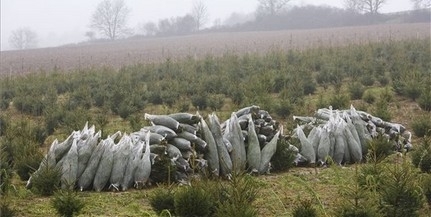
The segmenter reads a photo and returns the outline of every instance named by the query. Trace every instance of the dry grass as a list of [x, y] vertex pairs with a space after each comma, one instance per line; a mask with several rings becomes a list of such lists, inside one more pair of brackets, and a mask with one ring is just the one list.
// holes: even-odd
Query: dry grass
[[[346, 167], [341, 167], [335, 166], [327, 168], [303, 168], [297, 167], [288, 172], [267, 175], [257, 177], [256, 179], [260, 185], [260, 191], [254, 205], [258, 212], [258, 216], [291, 216], [294, 207], [299, 199], [311, 199], [320, 216], [334, 216], [334, 211], [341, 202], [342, 199], [339, 194], [341, 189], [352, 183], [354, 179], [356, 167], [361, 167], [361, 165], [351, 165]], [[137, 190], [131, 189], [126, 192], [81, 192], [77, 195], [86, 203], [84, 208], [79, 216], [156, 216], [149, 203], [149, 196], [156, 188], [148, 188], [143, 190]], [[17, 191], [11, 194], [7, 199], [11, 201], [11, 205], [16, 211], [18, 216], [52, 216], [55, 211], [50, 204], [51, 197], [44, 197], [36, 196], [24, 188], [24, 182], [15, 182]], [[427, 207], [425, 206], [421, 211], [422, 215], [426, 216]]]
[[272, 49], [288, 50], [293, 49], [304, 49], [323, 46], [341, 46], [349, 44], [359, 44], [392, 40], [401, 40], [411, 38], [430, 38], [430, 28], [429, 23], [415, 23], [413, 24], [386, 24], [369, 26], [349, 27], [303, 30], [292, 30], [257, 32], [238, 32], [216, 33], [160, 38], [153, 38], [82, 45], [38, 49], [22, 51], [1, 51], [0, 75], [17, 74], [23, 74], [31, 72], [40, 72], [56, 70], [60, 71], [79, 70], [103, 66], [110, 66], [117, 68], [125, 65], [163, 61], [168, 58], [175, 59], [181, 59], [186, 57], [201, 58], [208, 54], [219, 56], [228, 52], [241, 54], [248, 53], [265, 53]]

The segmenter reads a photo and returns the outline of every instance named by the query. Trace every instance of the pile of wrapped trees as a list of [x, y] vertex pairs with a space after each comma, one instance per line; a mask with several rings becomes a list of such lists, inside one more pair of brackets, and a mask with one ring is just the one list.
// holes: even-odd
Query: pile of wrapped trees
[[[101, 131], [96, 132], [95, 127], [86, 124], [82, 130], [72, 132], [68, 138], [61, 142], [55, 140], [40, 165], [28, 180], [27, 187], [31, 187], [33, 178], [39, 175], [44, 168], [56, 169], [60, 171], [62, 188], [100, 191], [105, 190], [124, 191], [132, 187], [141, 188], [148, 184], [162, 182], [167, 175], [171, 181], [186, 182], [191, 175], [203, 172], [211, 176], [228, 178], [233, 172], [244, 171], [257, 174], [269, 173], [271, 166], [270, 161], [276, 151], [278, 140], [287, 138], [283, 135], [283, 127], [265, 111], [256, 106], [249, 106], [232, 113], [229, 119], [221, 123], [215, 112], [204, 118], [198, 114], [180, 113], [165, 115], [144, 114], [152, 126], [145, 126], [139, 131], [128, 134], [119, 132], [101, 139]], [[367, 144], [374, 136], [383, 135], [394, 144], [394, 148], [399, 151], [411, 149], [411, 134], [400, 124], [387, 122], [352, 107], [348, 110], [319, 109], [313, 117], [293, 117], [299, 124], [290, 137], [299, 139], [300, 148], [290, 145], [288, 148], [296, 152], [295, 164], [325, 164], [329, 158], [338, 164], [361, 162], [367, 153]], [[167, 164], [173, 169], [166, 172]]]
[[[351, 108], [347, 110], [318, 109], [314, 117], [305, 117], [293, 116], [294, 120], [298, 122], [298, 126], [293, 133], [293, 138], [297, 138], [301, 145], [300, 153], [304, 158], [307, 163], [325, 165], [329, 156], [337, 164], [353, 163], [363, 161], [366, 156], [368, 150], [367, 145], [370, 140], [380, 135], [384, 136], [393, 143], [394, 149], [398, 151], [407, 151], [412, 148], [411, 141], [411, 134], [405, 127], [400, 124], [388, 122], [362, 111], [356, 111], [352, 105]], [[308, 135], [305, 135], [304, 131], [309, 131]]]
[[145, 126], [140, 131], [129, 134], [122, 134], [120, 131], [101, 140], [101, 131], [96, 132], [94, 126], [89, 127], [85, 125], [81, 131], [75, 131], [63, 142], [54, 141], [45, 157], [41, 163], [39, 169], [34, 172], [28, 181], [27, 187], [31, 187], [32, 180], [45, 167], [57, 169], [61, 172], [61, 182], [62, 188], [76, 188], [82, 191], [92, 189], [99, 191], [106, 189], [124, 191], [132, 187], [141, 188], [145, 185], [157, 181], [159, 171], [154, 167], [161, 158], [166, 158], [175, 171], [172, 181], [187, 181], [187, 178], [197, 170], [203, 170], [214, 176], [229, 177], [233, 171], [242, 171], [246, 170], [259, 174], [269, 173], [270, 167], [270, 161], [276, 150], [278, 140], [283, 133], [278, 124], [268, 113], [257, 106], [250, 106], [232, 113], [229, 119], [221, 123], [215, 113], [210, 114], [205, 120], [199, 114], [177, 113], [166, 115], [159, 115], [145, 114], [145, 118], [150, 122], [152, 126]]

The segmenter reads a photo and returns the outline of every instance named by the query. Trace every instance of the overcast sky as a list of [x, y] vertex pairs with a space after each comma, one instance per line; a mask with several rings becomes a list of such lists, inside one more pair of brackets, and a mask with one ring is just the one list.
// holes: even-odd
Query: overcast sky
[[[28, 27], [37, 33], [39, 41], [38, 46], [43, 47], [56, 46], [69, 43], [75, 43], [86, 40], [84, 34], [88, 29], [90, 18], [100, 0], [1, 0], [1, 50], [6, 50], [10, 49], [8, 41], [11, 32], [16, 29], [23, 27]], [[194, 0], [125, 0], [126, 4], [131, 10], [129, 21], [129, 26], [135, 28], [141, 23], [152, 21], [156, 22], [160, 19], [175, 16], [182, 16], [191, 11], [192, 5]], [[254, 11], [257, 6], [257, 0], [203, 0], [207, 7], [210, 18], [210, 25], [216, 19], [225, 20], [232, 12], [245, 13], [249, 13]], [[390, 12], [408, 10], [413, 7], [409, 0], [387, 0], [387, 4], [382, 8], [382, 12]], [[342, 7], [343, 0], [293, 0], [288, 4], [293, 5], [299, 5], [312, 4], [319, 5], [323, 4], [338, 7]]]

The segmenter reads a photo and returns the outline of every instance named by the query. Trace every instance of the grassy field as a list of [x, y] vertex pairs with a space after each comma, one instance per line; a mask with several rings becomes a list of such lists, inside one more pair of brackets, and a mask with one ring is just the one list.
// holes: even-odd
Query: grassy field
[[[354, 186], [355, 175], [355, 171], [360, 169], [362, 165], [351, 165], [346, 167], [314, 168], [294, 168], [288, 172], [278, 173], [257, 177], [255, 179], [258, 183], [260, 188], [258, 196], [253, 205], [258, 211], [258, 216], [292, 216], [292, 212], [299, 200], [311, 200], [318, 213], [318, 216], [337, 216], [337, 207], [346, 202], [346, 198], [343, 193]], [[141, 190], [136, 190], [132, 189], [126, 192], [79, 192], [78, 197], [86, 204], [79, 216], [157, 216], [150, 206], [149, 197], [157, 187], [153, 187]], [[52, 196], [48, 197], [37, 196], [24, 188], [25, 183], [16, 180], [15, 183], [16, 190], [6, 198], [18, 216], [54, 216], [55, 210], [51, 205]], [[426, 205], [419, 211], [419, 216], [430, 217], [430, 207]], [[393, 155], [391, 159], [397, 158]], [[215, 185], [217, 183], [209, 183]]]
[[38, 49], [22, 51], [1, 51], [0, 75], [21, 74], [32, 72], [45, 72], [54, 70], [65, 71], [82, 70], [95, 67], [106, 66], [117, 68], [126, 65], [141, 63], [162, 62], [167, 58], [176, 59], [183, 59], [187, 57], [201, 58], [207, 55], [221, 56], [227, 52], [236, 54], [255, 53], [265, 53], [275, 48], [283, 50], [294, 50], [321, 47], [341, 46], [352, 44], [360, 44], [372, 42], [394, 41], [412, 38], [430, 38], [430, 28], [429, 23], [415, 23], [411, 24], [387, 24], [367, 26], [319, 29], [258, 32], [235, 32], [203, 34], [177, 37], [139, 39], [135, 40], [72, 45], [62, 47]]
[[[291, 115], [312, 116], [317, 109], [331, 105], [344, 109], [353, 104], [356, 108], [378, 116], [386, 116], [390, 121], [402, 124], [411, 132], [415, 124], [421, 120], [431, 120], [431, 87], [429, 24], [409, 24], [337, 29], [338, 33], [333, 29], [279, 32], [245, 33], [223, 33], [214, 37], [203, 35], [178, 38], [156, 39], [145, 39], [145, 42], [161, 40], [168, 44], [152, 43], [156, 54], [150, 57], [144, 55], [120, 42], [107, 45], [94, 45], [34, 50], [23, 52], [2, 52], [2, 73], [12, 75], [1, 77], [0, 84], [1, 101], [0, 135], [3, 154], [7, 153], [13, 163], [12, 185], [7, 194], [1, 194], [1, 201], [7, 201], [17, 216], [53, 216], [55, 211], [51, 204], [52, 196], [44, 197], [25, 189], [25, 181], [20, 180], [19, 165], [31, 165], [36, 167], [54, 139], [64, 140], [73, 130], [81, 129], [87, 120], [103, 131], [103, 137], [116, 131], [133, 132], [146, 124], [143, 118], [143, 113], [166, 114], [180, 111], [193, 113], [198, 110], [204, 117], [215, 110], [222, 121], [227, 119], [232, 111], [242, 107], [254, 104], [266, 110], [285, 127], [285, 133], [289, 134], [295, 125]], [[295, 167], [286, 172], [278, 172], [253, 178], [260, 190], [253, 204], [260, 216], [291, 216], [299, 201], [309, 199], [320, 216], [336, 216], [340, 205], [353, 199], [345, 194], [354, 189], [358, 175], [367, 164], [321, 167]], [[78, 197], [86, 203], [80, 216], [156, 216], [149, 203], [149, 196], [158, 188], [154, 186], [141, 190], [130, 190], [126, 192], [77, 192]], [[403, 158], [396, 153], [387, 158], [384, 164], [386, 176], [393, 168], [402, 168], [402, 161], [407, 161], [410, 169], [410, 152]], [[418, 169], [412, 169], [414, 179], [410, 184], [419, 185], [422, 175]], [[431, 216], [431, 206], [424, 204], [419, 211], [419, 216]], [[370, 191], [371, 204], [378, 205], [379, 191]], [[423, 139], [414, 134], [413, 145], [418, 148]], [[49, 60], [56, 52], [63, 53], [58, 58]], [[285, 43], [279, 49], [270, 46], [278, 43]], [[213, 41], [193, 43], [198, 38]], [[212, 180], [208, 185], [215, 185], [223, 180]], [[14, 74], [33, 72], [20, 77]], [[177, 40], [190, 40], [184, 44]], [[168, 55], [176, 59], [165, 59]], [[38, 73], [41, 66], [44, 73]]]

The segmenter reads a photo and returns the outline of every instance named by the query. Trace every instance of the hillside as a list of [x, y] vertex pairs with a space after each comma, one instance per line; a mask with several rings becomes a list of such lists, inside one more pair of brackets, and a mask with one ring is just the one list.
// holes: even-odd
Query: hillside
[[[2, 52], [2, 76], [0, 80], [0, 103], [1, 197], [2, 206], [15, 210], [17, 216], [53, 216], [52, 195], [42, 196], [39, 188], [25, 189], [26, 181], [40, 163], [54, 140], [64, 141], [73, 131], [81, 129], [87, 121], [102, 131], [102, 139], [118, 131], [130, 133], [149, 125], [143, 114], [167, 114], [178, 112], [200, 113], [204, 118], [215, 111], [221, 120], [226, 120], [232, 112], [249, 105], [259, 105], [284, 127], [284, 132], [291, 143], [301, 148], [290, 136], [297, 123], [292, 120], [292, 115], [311, 116], [320, 108], [348, 109], [352, 103], [357, 109], [389, 121], [402, 124], [413, 133], [413, 152], [393, 153], [394, 145], [377, 136], [370, 143], [368, 155], [363, 156], [364, 163], [335, 165], [328, 158], [325, 166], [306, 164], [298, 166], [290, 163], [267, 174], [256, 176], [244, 175], [253, 187], [235, 186], [231, 180], [201, 179], [191, 186], [206, 194], [220, 186], [218, 197], [224, 199], [248, 195], [254, 187], [259, 188], [259, 193], [243, 202], [244, 207], [256, 210], [253, 216], [291, 216], [295, 209], [302, 206], [314, 208], [319, 216], [337, 216], [339, 209], [375, 212], [375, 216], [398, 216], [387, 214], [403, 212], [413, 216], [428, 216], [430, 207], [431, 166], [430, 143], [424, 136], [431, 127], [431, 89], [429, 24], [367, 26], [363, 27], [290, 31], [225, 33], [117, 42], [103, 44], [9, 52]], [[144, 189], [113, 192], [105, 187], [102, 192], [88, 191], [73, 191], [75, 196], [85, 204], [80, 216], [156, 216], [150, 202], [156, 190], [168, 188], [165, 182], [161, 187], [154, 183]], [[44, 189], [55, 191], [59, 182], [55, 178], [52, 184], [45, 182]], [[177, 191], [188, 189], [175, 184], [172, 188]], [[286, 155], [275, 155], [279, 161], [285, 159]], [[236, 203], [231, 212], [239, 210]], [[229, 195], [229, 189], [237, 193]], [[241, 190], [246, 193], [236, 194]]]
[[0, 75], [17, 74], [25, 74], [31, 72], [48, 72], [53, 70], [64, 71], [82, 70], [88, 68], [104, 66], [111, 66], [118, 69], [122, 66], [141, 63], [162, 62], [168, 58], [173, 59], [182, 59], [189, 57], [200, 59], [206, 55], [220, 56], [227, 53], [237, 54], [254, 53], [259, 53], [263, 54], [275, 48], [284, 51], [293, 49], [298, 50], [317, 47], [334, 47], [352, 44], [358, 44], [415, 38], [430, 38], [430, 23], [413, 23], [409, 24], [387, 24], [364, 26], [301, 30], [293, 30], [277, 31], [212, 33], [184, 36], [179, 36], [118, 41], [93, 44], [72, 45], [63, 47], [48, 48], [20, 51], [1, 51]]

